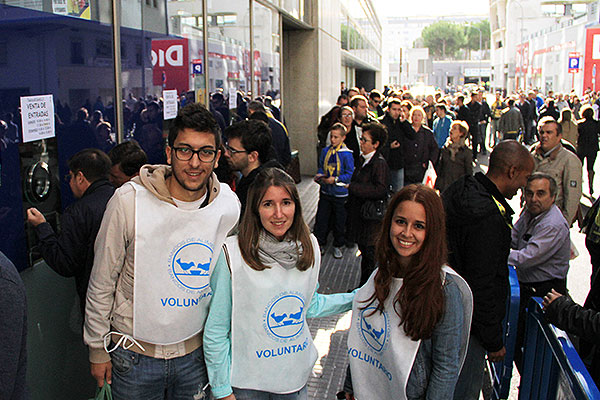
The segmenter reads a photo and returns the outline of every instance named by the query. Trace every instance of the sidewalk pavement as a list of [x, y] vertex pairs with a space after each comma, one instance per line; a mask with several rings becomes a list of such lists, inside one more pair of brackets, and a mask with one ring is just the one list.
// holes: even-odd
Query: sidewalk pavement
[[[310, 399], [335, 399], [336, 393], [342, 389], [348, 362], [346, 342], [350, 323], [351, 311], [342, 314], [325, 318], [311, 319], [308, 322], [319, 355], [308, 383], [308, 393]], [[318, 292], [325, 294], [343, 292], [353, 289], [358, 285], [360, 270], [360, 259], [356, 257], [356, 247], [352, 250], [347, 248], [343, 249], [343, 258], [338, 259], [333, 258], [332, 253], [333, 248], [330, 241], [322, 258]], [[304, 176], [301, 183], [297, 185], [299, 192], [305, 220], [312, 229], [314, 224], [319, 194], [319, 186], [313, 182], [312, 177]]]

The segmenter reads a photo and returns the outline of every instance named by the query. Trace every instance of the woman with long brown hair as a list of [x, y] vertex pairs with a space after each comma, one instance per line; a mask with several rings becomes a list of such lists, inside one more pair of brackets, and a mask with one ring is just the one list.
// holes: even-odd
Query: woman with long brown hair
[[467, 283], [446, 265], [446, 243], [445, 216], [441, 200], [435, 191], [422, 185], [413, 184], [404, 188], [393, 197], [386, 212], [376, 249], [378, 267], [363, 287], [357, 292], [353, 305], [353, 318], [348, 340], [351, 374], [355, 395], [359, 400], [392, 398], [399, 399], [452, 399], [455, 387], [464, 358], [468, 341], [472, 311], [472, 296]]
[[355, 293], [323, 295], [316, 292], [320, 267], [320, 251], [317, 241], [303, 220], [299, 194], [292, 178], [282, 170], [275, 168], [266, 168], [259, 173], [249, 191], [247, 205], [239, 227], [239, 235], [227, 239], [224, 248], [225, 259], [219, 259], [215, 270], [227, 271], [227, 265], [231, 274], [224, 273], [217, 277], [209, 314], [204, 331], [204, 352], [213, 395], [218, 399], [287, 400], [304, 400], [308, 399], [306, 383], [318, 356], [305, 318], [321, 317], [349, 311]]

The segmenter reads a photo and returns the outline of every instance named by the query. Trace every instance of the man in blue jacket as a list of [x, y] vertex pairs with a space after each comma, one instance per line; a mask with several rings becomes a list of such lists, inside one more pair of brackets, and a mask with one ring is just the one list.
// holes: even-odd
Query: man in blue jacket
[[0, 372], [0, 399], [7, 400], [23, 400], [27, 398], [26, 392], [27, 326], [27, 310], [25, 289], [22, 281], [14, 265], [4, 254], [0, 251]]

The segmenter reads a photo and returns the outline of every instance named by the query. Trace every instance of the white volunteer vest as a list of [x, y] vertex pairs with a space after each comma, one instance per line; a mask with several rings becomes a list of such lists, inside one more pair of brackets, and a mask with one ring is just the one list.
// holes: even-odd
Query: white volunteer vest
[[[374, 277], [377, 271], [375, 270], [365, 285], [357, 292], [353, 302], [353, 309], [352, 320], [348, 338], [348, 349], [354, 393], [357, 400], [380, 399], [391, 399], [406, 400], [406, 387], [420, 344], [420, 340], [415, 341], [405, 334], [404, 330], [400, 325], [400, 319], [394, 310], [393, 303], [395, 295], [401, 288], [403, 279], [394, 279], [390, 288], [390, 294], [384, 303], [384, 313], [377, 312], [370, 315], [377, 306], [377, 301], [363, 309], [368, 302], [364, 302], [374, 293]], [[461, 292], [462, 296], [465, 326], [461, 343], [460, 361], [459, 372], [464, 360], [468, 343], [472, 311], [472, 294], [466, 282], [449, 267], [443, 266], [443, 272], [452, 274]]]
[[203, 330], [212, 293], [209, 284], [211, 275], [227, 234], [235, 225], [239, 217], [240, 207], [236, 196], [227, 185], [221, 183], [219, 195], [205, 207], [195, 210], [182, 210], [174, 205], [160, 200], [141, 185], [131, 183], [135, 189], [135, 234], [133, 318], [133, 338], [155, 344], [166, 345], [182, 342]]
[[232, 344], [231, 385], [237, 388], [260, 390], [272, 393], [285, 394], [297, 391], [305, 386], [318, 355], [306, 321], [306, 313], [317, 287], [320, 264], [320, 251], [315, 238], [311, 235], [315, 260], [314, 266], [305, 271], [295, 269], [287, 270], [278, 264], [259, 272], [251, 268], [243, 260], [236, 237], [228, 238], [226, 242], [231, 261], [232, 283], [232, 323], [231, 340]]

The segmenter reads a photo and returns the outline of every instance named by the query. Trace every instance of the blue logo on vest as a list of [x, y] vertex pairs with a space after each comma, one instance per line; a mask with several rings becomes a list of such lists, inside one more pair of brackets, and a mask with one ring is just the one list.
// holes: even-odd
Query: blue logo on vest
[[386, 312], [380, 313], [380, 311], [376, 311], [376, 307], [369, 307], [361, 310], [359, 318], [360, 330], [361, 336], [365, 343], [373, 350], [378, 353], [384, 349], [388, 336], [388, 317]]
[[177, 281], [187, 288], [195, 290], [203, 289], [208, 286], [209, 282], [207, 278], [210, 274], [210, 268], [213, 252], [212, 248], [204, 243], [192, 242], [181, 246], [175, 253], [171, 259], [171, 267], [173, 274]]
[[265, 318], [267, 332], [280, 339], [290, 339], [295, 337], [302, 331], [304, 324], [304, 316], [305, 302], [299, 295], [293, 294], [286, 294], [278, 296], [267, 308]]

